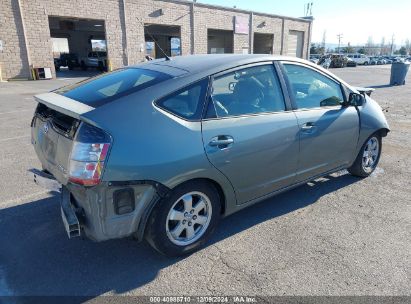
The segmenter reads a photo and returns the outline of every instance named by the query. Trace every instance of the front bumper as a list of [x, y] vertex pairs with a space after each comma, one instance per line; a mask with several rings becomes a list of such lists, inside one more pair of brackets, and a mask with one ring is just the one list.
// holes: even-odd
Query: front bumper
[[[31, 170], [32, 174], [33, 179], [39, 185], [52, 191], [61, 190], [61, 200], [60, 200], [62, 220], [69, 238], [79, 236], [82, 234], [91, 239], [97, 241], [127, 237], [135, 234], [139, 240], [144, 232], [144, 226], [151, 209], [164, 193], [158, 190], [157, 183], [153, 184], [149, 182], [140, 181], [130, 182], [103, 182], [96, 186], [90, 187], [86, 187], [70, 183], [61, 186], [52, 175], [36, 170]], [[124, 208], [119, 200], [125, 197], [117, 194], [123, 192], [132, 193], [131, 197], [133, 201], [132, 208]]]

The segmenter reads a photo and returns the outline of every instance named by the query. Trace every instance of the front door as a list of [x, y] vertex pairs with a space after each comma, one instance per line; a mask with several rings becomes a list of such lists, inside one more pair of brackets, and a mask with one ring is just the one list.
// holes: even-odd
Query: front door
[[355, 157], [355, 151], [359, 135], [359, 116], [355, 107], [342, 106], [341, 103], [344, 99], [341, 84], [327, 75], [302, 64], [284, 63], [285, 76], [287, 77], [294, 103], [295, 112], [300, 130], [300, 153], [297, 177], [297, 181], [302, 181], [331, 170], [341, 167], [346, 167]]
[[263, 196], [294, 182], [297, 167], [299, 143], [298, 142], [299, 130], [296, 118], [293, 112], [286, 106], [274, 66], [270, 63], [236, 70], [214, 77], [212, 84], [212, 91], [208, 105], [207, 118], [202, 121], [203, 142], [207, 156], [211, 163], [229, 179], [236, 192], [238, 205]]

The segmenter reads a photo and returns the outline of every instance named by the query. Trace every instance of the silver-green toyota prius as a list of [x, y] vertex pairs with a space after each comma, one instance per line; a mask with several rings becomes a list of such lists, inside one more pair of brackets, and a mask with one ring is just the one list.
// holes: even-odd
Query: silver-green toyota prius
[[181, 255], [194, 251], [204, 244], [221, 218], [269, 197], [338, 170], [347, 169], [351, 174], [362, 177], [370, 175], [377, 166], [381, 153], [382, 139], [390, 130], [380, 106], [369, 97], [372, 89], [353, 87], [322, 68], [301, 59], [260, 55], [197, 55], [152, 61], [121, 69], [48, 93], [35, 96], [38, 103], [32, 122], [32, 142], [42, 165], [41, 169], [31, 169], [32, 176], [37, 183], [49, 189], [61, 192], [61, 216], [69, 238], [83, 234], [96, 241], [133, 236], [139, 240], [146, 239], [159, 252], [169, 255]]

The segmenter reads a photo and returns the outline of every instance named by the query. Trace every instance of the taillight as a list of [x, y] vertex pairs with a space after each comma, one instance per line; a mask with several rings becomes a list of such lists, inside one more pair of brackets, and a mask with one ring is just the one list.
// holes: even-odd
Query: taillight
[[87, 186], [91, 186], [99, 184], [100, 182], [106, 159], [109, 148], [111, 144], [111, 137], [102, 130], [88, 124], [82, 123], [79, 129], [74, 142], [70, 158], [69, 167], [69, 179], [71, 182]]

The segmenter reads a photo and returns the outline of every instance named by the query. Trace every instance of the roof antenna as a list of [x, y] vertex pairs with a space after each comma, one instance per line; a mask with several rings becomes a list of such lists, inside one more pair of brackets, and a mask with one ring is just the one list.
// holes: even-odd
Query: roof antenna
[[157, 42], [153, 36], [146, 28], [146, 27], [142, 21], [137, 17], [137, 19], [139, 22], [143, 27], [143, 29], [145, 29], [147, 34], [148, 34], [155, 44], [165, 57], [166, 62], [167, 61], [170, 61], [171, 59], [165, 52]]

